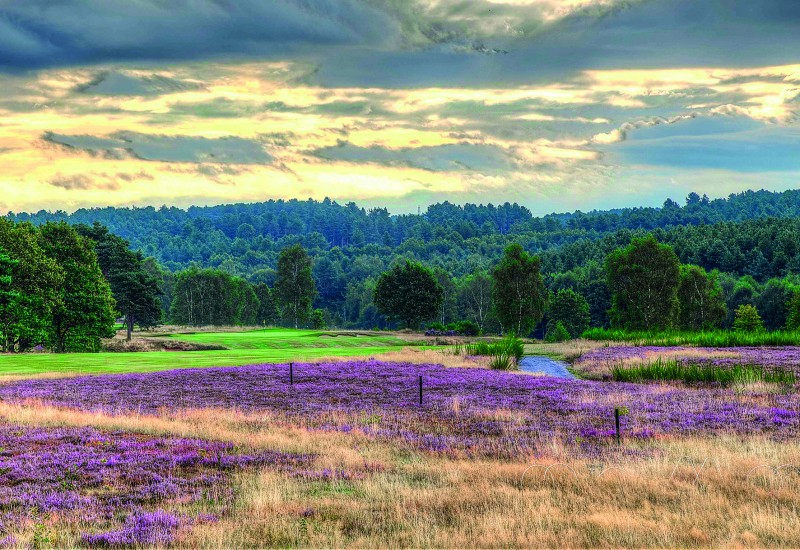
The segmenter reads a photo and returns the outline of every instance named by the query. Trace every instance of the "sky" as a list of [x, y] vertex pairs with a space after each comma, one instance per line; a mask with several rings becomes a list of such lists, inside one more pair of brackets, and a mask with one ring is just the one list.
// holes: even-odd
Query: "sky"
[[660, 204], [668, 197], [680, 201], [692, 190], [716, 198], [747, 189], [784, 190], [800, 186], [800, 1], [791, 0], [0, 0], [0, 211], [72, 210], [92, 206], [200, 205], [296, 198], [331, 199], [411, 213], [434, 202], [521, 203], [536, 214]]

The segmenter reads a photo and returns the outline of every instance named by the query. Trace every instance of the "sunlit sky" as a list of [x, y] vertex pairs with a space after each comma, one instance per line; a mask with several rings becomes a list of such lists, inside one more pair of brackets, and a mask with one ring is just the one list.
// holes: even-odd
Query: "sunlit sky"
[[717, 197], [751, 188], [781, 190], [800, 186], [800, 1], [791, 0], [0, 0], [0, 212], [113, 205], [199, 205], [286, 198], [329, 198], [404, 212], [445, 200], [457, 203], [519, 202], [537, 213], [660, 204], [668, 197], [680, 200], [691, 190]]

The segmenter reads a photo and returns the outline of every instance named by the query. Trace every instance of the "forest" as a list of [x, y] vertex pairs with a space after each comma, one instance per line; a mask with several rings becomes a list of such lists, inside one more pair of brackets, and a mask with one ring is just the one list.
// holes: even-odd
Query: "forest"
[[[449, 203], [434, 204], [419, 214], [392, 215], [384, 208], [367, 209], [331, 201], [285, 201], [188, 208], [108, 208], [7, 215], [0, 226], [0, 266], [6, 303], [40, 300], [16, 317], [2, 304], [4, 350], [24, 350], [41, 344], [55, 349], [92, 348], [97, 346], [77, 344], [82, 337], [95, 341], [110, 330], [108, 310], [97, 315], [104, 320], [86, 337], [69, 330], [57, 337], [53, 312], [71, 301], [65, 294], [78, 270], [76, 262], [60, 254], [67, 248], [93, 249], [81, 258], [83, 278], [102, 290], [95, 293], [110, 306], [111, 316], [131, 329], [165, 323], [188, 325], [269, 325], [382, 329], [409, 326], [440, 330], [498, 333], [509, 327], [498, 304], [498, 270], [513, 249], [517, 263], [536, 261], [534, 291], [541, 299], [531, 323], [515, 328], [537, 336], [577, 335], [587, 328], [674, 329], [733, 328], [741, 306], [752, 306], [765, 329], [774, 330], [788, 326], [800, 268], [800, 191], [748, 191], [715, 201], [691, 192], [682, 206], [668, 198], [660, 208], [638, 208], [535, 216], [518, 204], [457, 206]], [[622, 258], [630, 246], [647, 247], [665, 256], [671, 278], [665, 296], [678, 305], [667, 307], [658, 321], [625, 305], [623, 297], [641, 304], [619, 281], [633, 276]], [[378, 291], [388, 275], [401, 276], [404, 269], [432, 281], [434, 310], [395, 315], [389, 299]], [[15, 319], [38, 318], [25, 335], [11, 328]], [[566, 319], [567, 312], [586, 311], [585, 319]], [[700, 301], [705, 309], [692, 312]]]

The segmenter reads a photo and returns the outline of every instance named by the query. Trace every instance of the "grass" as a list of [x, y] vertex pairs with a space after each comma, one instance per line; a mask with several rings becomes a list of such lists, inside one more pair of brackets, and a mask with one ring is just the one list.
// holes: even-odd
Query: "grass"
[[312, 360], [328, 357], [355, 356], [370, 356], [404, 349], [410, 343], [395, 336], [369, 333], [341, 333], [286, 329], [267, 329], [258, 331], [179, 334], [167, 335], [163, 337], [208, 344], [218, 344], [230, 348], [225, 350], [174, 352], [165, 351], [118, 353], [81, 353], [59, 354], [41, 353], [0, 355], [0, 378], [45, 375], [103, 374], [108, 373], [141, 372], [186, 368], [245, 365], [249, 364]]
[[[248, 447], [315, 454], [315, 468], [338, 468], [362, 474], [355, 480], [310, 481], [292, 478], [268, 470], [241, 473], [237, 479], [238, 501], [217, 523], [197, 525], [175, 542], [181, 548], [319, 547], [443, 547], [465, 548], [554, 547], [800, 547], [800, 471], [783, 465], [800, 465], [800, 442], [777, 443], [760, 437], [668, 438], [654, 442], [656, 450], [650, 458], [629, 458], [624, 454], [600, 462], [573, 458], [556, 444], [546, 456], [498, 461], [458, 458], [410, 452], [356, 433], [321, 432], [231, 410], [198, 410], [157, 417], [133, 416], [120, 417], [34, 405], [23, 407], [0, 402], [0, 416], [19, 424], [85, 426], [163, 435], [174, 434], [225, 441]], [[58, 531], [58, 518], [51, 518], [43, 529]], [[28, 546], [33, 541], [20, 534], [17, 545]], [[623, 449], [636, 449], [636, 443], [623, 440]], [[253, 422], [269, 425], [269, 429], [253, 430]]]
[[659, 358], [652, 362], [633, 366], [616, 365], [611, 367], [611, 374], [615, 380], [625, 382], [658, 381], [680, 381], [686, 383], [717, 383], [723, 386], [729, 386], [735, 384], [777, 384], [787, 386], [793, 386], [796, 382], [795, 371], [779, 369], [766, 369], [757, 365], [735, 365], [728, 367], [720, 367], [706, 364], [688, 363], [678, 360], [666, 360]]
[[655, 333], [626, 331], [617, 329], [602, 329], [597, 328], [586, 331], [582, 338], [598, 341], [624, 342], [636, 346], [681, 346], [686, 345], [702, 347], [734, 347], [745, 346], [749, 347], [768, 346], [791, 346], [800, 345], [800, 331], [766, 331], [750, 333], [721, 330], [717, 331], [683, 332], [672, 331]]
[[487, 356], [491, 358], [489, 364], [492, 369], [501, 370], [509, 370], [515, 368], [517, 364], [522, 358], [525, 351], [523, 341], [512, 335], [508, 335], [499, 341], [491, 342], [480, 341], [469, 343], [461, 344], [454, 347], [454, 355], [477, 356]]

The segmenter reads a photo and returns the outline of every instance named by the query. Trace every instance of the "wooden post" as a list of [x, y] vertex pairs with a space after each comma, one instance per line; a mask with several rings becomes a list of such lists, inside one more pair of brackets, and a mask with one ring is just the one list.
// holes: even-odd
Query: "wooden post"
[[293, 385], [293, 363], [291, 362], [290, 361], [289, 366], [290, 382], [290, 386]]
[[615, 428], [616, 440], [617, 444], [621, 444], [620, 425], [620, 411], [619, 407], [614, 409], [615, 419]]
[[423, 401], [423, 379], [421, 374], [419, 377], [419, 404], [422, 405]]

